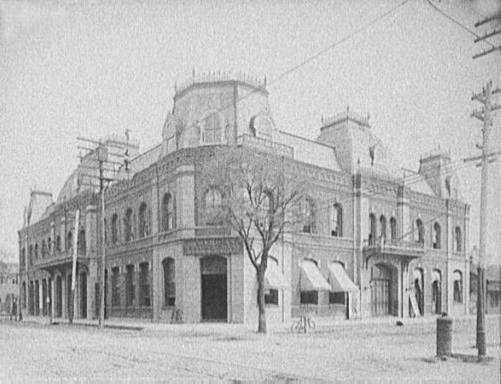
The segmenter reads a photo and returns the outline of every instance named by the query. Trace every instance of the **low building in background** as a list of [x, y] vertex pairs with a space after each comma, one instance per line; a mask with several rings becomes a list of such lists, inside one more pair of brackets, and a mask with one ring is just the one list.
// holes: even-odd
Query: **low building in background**
[[[270, 322], [288, 322], [293, 317], [305, 314], [338, 319], [375, 316], [418, 316], [440, 314], [462, 315], [469, 313], [470, 264], [465, 251], [468, 247], [469, 205], [461, 201], [459, 183], [450, 154], [439, 151], [423, 155], [417, 171], [405, 177], [383, 142], [372, 131], [368, 116], [362, 116], [348, 109], [329, 118], [322, 118], [317, 139], [304, 138], [279, 129], [272, 116], [265, 82], [247, 77], [209, 74], [192, 78], [176, 89], [173, 104], [164, 124], [160, 144], [145, 153], [138, 153], [137, 142], [127, 149], [133, 157], [129, 165], [122, 168], [105, 194], [106, 290], [106, 315], [112, 317], [128, 317], [187, 322], [216, 321], [246, 323], [257, 321], [257, 285], [255, 273], [238, 237], [222, 223], [208, 222], [204, 213], [222, 197], [216, 185], [205, 185], [200, 174], [202, 165], [229, 146], [240, 146], [270, 153], [311, 184], [311, 192], [303, 204], [306, 220], [295, 232], [286, 234], [274, 248], [267, 276], [267, 315]], [[77, 252], [75, 317], [93, 319], [98, 312], [98, 228], [98, 196], [84, 183], [92, 153], [75, 170], [55, 200], [45, 192], [33, 192], [25, 214], [25, 225], [19, 231], [21, 306], [31, 315], [47, 316], [51, 307], [55, 317], [67, 317], [71, 277], [71, 256]], [[80, 222], [75, 226], [75, 211], [80, 211]], [[77, 235], [77, 250], [72, 248]]]
[[0, 314], [11, 314], [12, 303], [14, 298], [17, 300], [19, 293], [19, 282], [18, 275], [19, 267], [17, 263], [9, 263], [0, 261]]

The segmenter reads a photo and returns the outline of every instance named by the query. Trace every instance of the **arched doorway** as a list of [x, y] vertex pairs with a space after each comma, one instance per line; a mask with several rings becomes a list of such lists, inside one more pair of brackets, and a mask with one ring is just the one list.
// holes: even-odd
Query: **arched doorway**
[[396, 279], [397, 275], [395, 269], [389, 265], [381, 263], [374, 265], [371, 269], [371, 279], [370, 283], [371, 291], [371, 311], [373, 316], [382, 316], [396, 314], [395, 312], [398, 311], [397, 288], [398, 290]]
[[432, 309], [433, 313], [438, 314], [442, 313], [441, 312], [441, 272], [438, 270], [434, 270], [432, 273]]
[[201, 283], [202, 287], [201, 298], [202, 320], [213, 321], [227, 321], [227, 263], [225, 257], [213, 256], [201, 258]]
[[80, 317], [85, 319], [87, 316], [87, 276], [85, 272], [81, 272], [80, 275]]
[[424, 277], [423, 270], [419, 268], [415, 268], [413, 276], [413, 289], [414, 293], [417, 303], [418, 309], [420, 313], [415, 315], [424, 315]]
[[56, 278], [56, 288], [55, 286], [56, 293], [55, 291], [56, 296], [55, 301], [56, 301], [55, 306], [56, 317], [62, 317], [62, 296], [63, 298], [62, 291], [62, 279], [60, 275], [59, 274]]

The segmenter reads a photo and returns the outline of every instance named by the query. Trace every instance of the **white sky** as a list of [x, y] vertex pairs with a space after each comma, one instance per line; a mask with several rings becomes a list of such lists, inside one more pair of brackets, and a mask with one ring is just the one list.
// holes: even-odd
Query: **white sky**
[[[400, 1], [249, 1], [66, 1], [0, 1], [0, 247], [17, 253], [17, 230], [22, 226], [22, 214], [32, 187], [53, 192], [55, 197], [77, 163], [76, 136], [98, 137], [129, 128], [144, 150], [160, 142], [164, 118], [171, 108], [174, 84], [191, 76], [191, 71], [241, 71], [270, 80], [396, 5]], [[312, 138], [318, 135], [321, 115], [330, 116], [349, 107], [363, 114], [369, 112], [374, 131], [390, 148], [401, 166], [417, 170], [420, 154], [439, 147], [450, 150], [454, 158], [480, 154], [474, 145], [481, 140], [481, 123], [469, 117], [473, 107], [480, 108], [469, 98], [490, 79], [501, 86], [501, 55], [495, 53], [473, 61], [472, 55], [487, 46], [473, 43], [472, 36], [436, 12], [423, 0], [411, 0], [392, 15], [269, 87], [272, 113], [280, 129]], [[501, 258], [500, 160], [491, 166], [488, 246], [489, 252]], [[480, 180], [480, 168], [470, 167], [459, 170], [464, 186], [464, 196], [471, 206], [470, 246], [478, 243]], [[436, 5], [469, 27], [490, 11], [489, 1], [443, 0]], [[493, 147], [501, 148], [500, 110], [494, 124]], [[488, 26], [477, 31], [481, 34], [490, 30]], [[497, 36], [492, 42], [501, 43]]]

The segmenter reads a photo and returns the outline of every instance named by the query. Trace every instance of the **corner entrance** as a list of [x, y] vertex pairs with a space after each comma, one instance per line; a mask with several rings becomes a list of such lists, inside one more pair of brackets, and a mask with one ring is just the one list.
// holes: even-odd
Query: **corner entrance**
[[227, 263], [225, 258], [217, 256], [209, 256], [201, 259], [201, 292], [202, 320], [207, 321], [227, 321]]

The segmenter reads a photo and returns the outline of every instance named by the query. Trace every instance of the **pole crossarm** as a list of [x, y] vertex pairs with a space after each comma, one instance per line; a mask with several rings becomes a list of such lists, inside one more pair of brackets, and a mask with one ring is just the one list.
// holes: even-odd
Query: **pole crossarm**
[[495, 20], [497, 20], [501, 19], [501, 14], [499, 15], [497, 15], [483, 19], [484, 20], [479, 21], [473, 25], [476, 27], [476, 28], [480, 26]]
[[477, 37], [474, 41], [475, 43], [479, 42], [496, 35], [501, 33], [501, 29], [496, 30], [496, 29], [489, 33], [487, 33], [482, 36]]
[[473, 56], [472, 58], [475, 59], [482, 57], [496, 51], [500, 51], [501, 53], [501, 45], [496, 47], [494, 47], [487, 50], [485, 50], [481, 52], [474, 55]]

